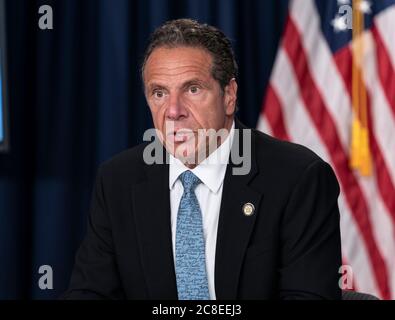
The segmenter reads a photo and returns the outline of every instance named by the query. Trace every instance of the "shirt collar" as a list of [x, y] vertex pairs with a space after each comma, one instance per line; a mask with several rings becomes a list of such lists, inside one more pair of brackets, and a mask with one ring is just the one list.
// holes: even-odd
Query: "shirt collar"
[[181, 161], [170, 154], [169, 157], [170, 162], [169, 169], [169, 187], [171, 191], [180, 174], [188, 170], [192, 171], [213, 193], [217, 193], [223, 183], [229, 158], [235, 130], [235, 123], [234, 120], [228, 136], [222, 144], [197, 166], [193, 169], [190, 169], [184, 165]]

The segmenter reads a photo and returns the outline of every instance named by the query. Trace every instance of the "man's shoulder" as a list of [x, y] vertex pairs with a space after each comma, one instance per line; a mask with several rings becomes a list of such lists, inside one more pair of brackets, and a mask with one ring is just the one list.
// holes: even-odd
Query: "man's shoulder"
[[101, 164], [99, 170], [102, 175], [122, 178], [123, 177], [137, 177], [141, 175], [144, 164], [143, 157], [144, 150], [148, 143], [146, 142], [123, 151], [115, 155], [111, 158]]
[[270, 191], [277, 190], [288, 191], [292, 190], [303, 177], [310, 177], [307, 179], [317, 179], [320, 177], [330, 177], [331, 181], [336, 182], [335, 174], [330, 165], [322, 159], [314, 152], [308, 148], [302, 145], [281, 140], [272, 137], [268, 135], [253, 129], [253, 136], [255, 140], [255, 158], [256, 164], [260, 173], [256, 180], [256, 185], [266, 186]]
[[272, 170], [278, 170], [284, 172], [301, 172], [314, 162], [324, 162], [314, 151], [304, 146], [299, 144], [281, 140], [278, 139], [252, 128], [255, 139], [255, 154], [258, 164], [261, 164], [264, 168]]
[[323, 161], [317, 154], [308, 148], [300, 144], [278, 139], [256, 129], [245, 125], [236, 118], [236, 128], [241, 129], [249, 129], [252, 131], [252, 135], [254, 146], [255, 157], [259, 165], [263, 165], [267, 168], [281, 168], [284, 170], [288, 169], [295, 170], [300, 167], [304, 167], [316, 161]]

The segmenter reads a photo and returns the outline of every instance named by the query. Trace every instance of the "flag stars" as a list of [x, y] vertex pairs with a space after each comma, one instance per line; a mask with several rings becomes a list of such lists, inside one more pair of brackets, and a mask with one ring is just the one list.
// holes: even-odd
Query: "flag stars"
[[347, 31], [348, 27], [346, 21], [346, 17], [344, 16], [337, 15], [332, 21], [331, 23], [334, 28], [335, 32]]
[[[335, 17], [331, 22], [335, 32], [337, 33], [346, 31], [352, 28], [352, 19], [353, 11], [351, 5], [352, 1], [348, 0], [337, 0], [338, 6], [339, 6], [339, 10]], [[372, 14], [372, 2], [368, 0], [361, 0], [356, 2], [357, 6], [356, 10], [357, 10], [363, 14]]]
[[358, 10], [359, 9], [362, 13], [367, 14], [371, 14], [372, 12], [371, 8], [372, 4], [370, 1], [366, 0], [362, 0], [359, 4]]

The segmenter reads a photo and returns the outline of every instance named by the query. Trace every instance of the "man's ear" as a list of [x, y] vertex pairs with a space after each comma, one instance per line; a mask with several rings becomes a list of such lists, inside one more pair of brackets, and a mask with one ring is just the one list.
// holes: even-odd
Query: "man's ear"
[[224, 89], [225, 109], [226, 116], [227, 115], [233, 115], [235, 112], [237, 98], [237, 94], [238, 86], [235, 78], [232, 78], [229, 83]]

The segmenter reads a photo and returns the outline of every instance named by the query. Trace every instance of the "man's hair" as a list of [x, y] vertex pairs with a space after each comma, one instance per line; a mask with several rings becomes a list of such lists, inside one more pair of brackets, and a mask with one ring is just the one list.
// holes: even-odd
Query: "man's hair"
[[188, 19], [170, 20], [156, 29], [151, 36], [145, 53], [141, 71], [143, 80], [144, 68], [149, 57], [154, 50], [161, 47], [169, 48], [184, 47], [188, 47], [201, 48], [207, 51], [212, 57], [212, 68], [211, 72], [214, 79], [218, 81], [222, 90], [227, 86], [232, 78], [237, 78], [238, 68], [230, 41], [221, 30], [206, 24], [201, 24], [194, 20]]

